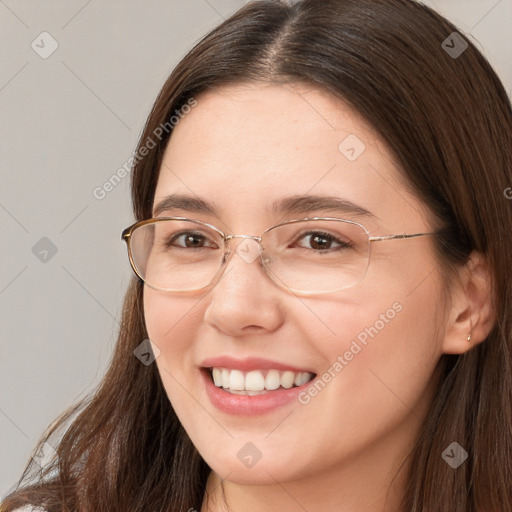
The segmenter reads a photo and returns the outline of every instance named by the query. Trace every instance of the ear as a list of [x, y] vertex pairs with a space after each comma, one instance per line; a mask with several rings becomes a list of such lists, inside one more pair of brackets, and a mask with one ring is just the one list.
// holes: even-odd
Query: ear
[[458, 278], [453, 283], [451, 294], [451, 310], [448, 315], [442, 347], [443, 354], [463, 354], [486, 339], [495, 324], [496, 316], [493, 301], [492, 276], [487, 262], [481, 253], [473, 250], [468, 261], [458, 272]]

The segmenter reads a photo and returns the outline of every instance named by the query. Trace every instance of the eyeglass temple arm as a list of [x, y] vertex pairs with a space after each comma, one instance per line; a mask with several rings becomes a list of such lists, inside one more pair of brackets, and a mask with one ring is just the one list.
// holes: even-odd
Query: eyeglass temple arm
[[368, 238], [370, 242], [387, 240], [404, 239], [414, 238], [416, 237], [432, 235], [436, 234], [436, 232], [429, 232], [431, 233], [427, 233], [405, 234], [399, 234], [383, 236], [373, 236]]

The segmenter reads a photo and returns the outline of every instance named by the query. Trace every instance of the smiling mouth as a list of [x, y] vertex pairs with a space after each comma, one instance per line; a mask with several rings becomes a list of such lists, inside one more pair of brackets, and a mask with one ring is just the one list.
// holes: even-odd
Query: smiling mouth
[[292, 371], [288, 370], [284, 371], [275, 369], [263, 370], [254, 370], [245, 372], [235, 369], [215, 367], [206, 369], [209, 373], [211, 379], [215, 386], [222, 389], [226, 392], [239, 395], [247, 395], [252, 396], [266, 394], [273, 391], [301, 386], [306, 384], [312, 380], [316, 374], [308, 372]]

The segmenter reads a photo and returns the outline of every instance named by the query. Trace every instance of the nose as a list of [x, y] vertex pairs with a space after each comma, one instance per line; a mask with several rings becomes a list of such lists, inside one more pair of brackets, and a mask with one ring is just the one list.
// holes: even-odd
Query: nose
[[279, 328], [284, 319], [284, 310], [282, 302], [284, 295], [283, 291], [278, 288], [267, 275], [260, 261], [261, 246], [256, 240], [249, 238], [230, 240], [231, 250], [223, 272], [219, 279], [209, 292], [210, 296], [210, 301], [204, 315], [205, 322], [218, 330], [232, 336], [238, 336], [249, 333], [273, 331]]

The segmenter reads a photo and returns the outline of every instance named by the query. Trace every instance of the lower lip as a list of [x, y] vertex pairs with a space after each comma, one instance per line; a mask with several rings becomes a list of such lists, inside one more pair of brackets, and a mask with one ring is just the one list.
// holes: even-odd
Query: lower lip
[[273, 391], [269, 391], [265, 394], [249, 396], [230, 393], [216, 386], [213, 382], [209, 370], [201, 369], [200, 372], [205, 382], [207, 393], [213, 405], [223, 412], [231, 415], [246, 416], [252, 416], [264, 414], [298, 400], [298, 395], [312, 382], [309, 382], [303, 385], [287, 389], [280, 389]]

